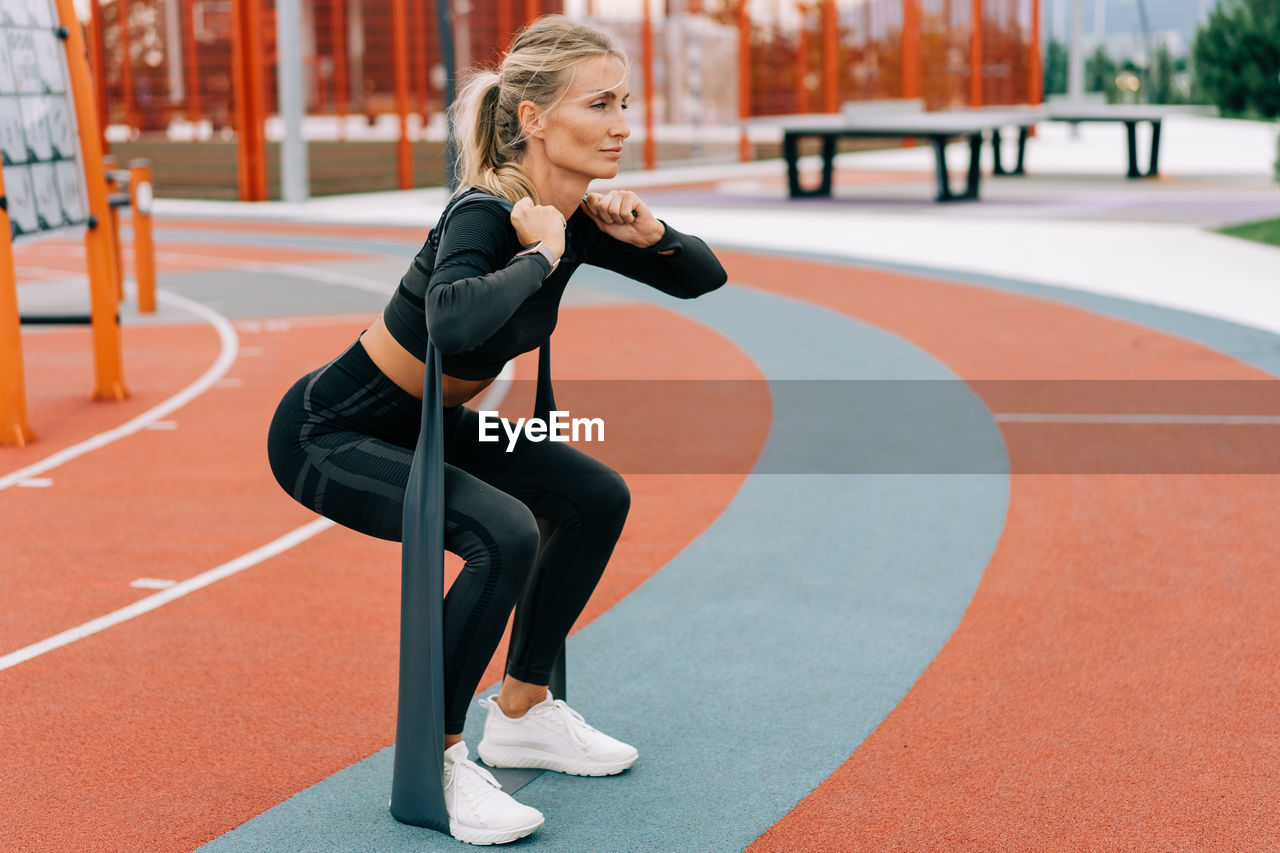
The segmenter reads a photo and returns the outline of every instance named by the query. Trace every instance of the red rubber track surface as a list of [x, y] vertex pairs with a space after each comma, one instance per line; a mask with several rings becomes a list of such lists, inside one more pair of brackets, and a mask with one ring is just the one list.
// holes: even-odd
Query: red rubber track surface
[[[389, 744], [394, 738], [400, 547], [335, 528], [244, 572], [120, 625], [12, 667], [0, 674], [0, 722], [6, 759], [0, 767], [0, 801], [6, 803], [0, 850], [63, 851], [85, 847], [126, 851], [189, 850]], [[0, 517], [5, 518], [2, 649], [11, 651], [147, 596], [128, 584], [139, 577], [183, 580], [249, 551], [315, 518], [281, 491], [265, 464], [266, 429], [275, 404], [292, 380], [336, 355], [367, 325], [367, 316], [238, 322], [243, 354], [228, 374], [243, 384], [212, 389], [173, 414], [176, 430], [144, 431], [48, 472], [52, 488], [0, 490]], [[87, 336], [76, 330], [27, 335], [28, 381], [45, 390], [30, 399], [30, 416], [42, 440], [21, 451], [4, 450], [2, 471], [10, 471], [137, 414], [188, 384], [215, 359], [218, 342], [210, 327], [126, 328], [126, 374], [135, 396], [123, 404], [88, 403]], [[580, 378], [758, 378], [758, 372], [732, 343], [666, 309], [628, 305], [565, 309], [556, 338], [557, 375]], [[743, 480], [737, 476], [632, 475], [633, 510], [613, 561], [577, 626], [596, 618], [655, 572], [718, 517]], [[758, 453], [769, 419], [766, 407], [743, 445]], [[680, 340], [681, 345], [650, 349], [617, 340]], [[497, 681], [506, 648], [499, 649], [481, 687]], [[516, 376], [532, 379], [535, 363], [523, 357]], [[450, 582], [461, 564], [451, 556], [446, 567]]]
[[[843, 766], [752, 846], [750, 851], [1157, 850], [1279, 850], [1280, 655], [1280, 587], [1274, 580], [1280, 556], [1280, 477], [1253, 475], [1014, 475], [1004, 535], [954, 636], [900, 704]], [[732, 281], [828, 306], [911, 340], [965, 379], [1268, 379], [1273, 377], [1190, 341], [1052, 301], [910, 276], [725, 252]], [[1026, 425], [1004, 424], [1014, 470], [1046, 435]], [[1074, 440], [1085, 447], [1093, 437], [1081, 429]], [[987, 400], [994, 412], [1009, 401]]]

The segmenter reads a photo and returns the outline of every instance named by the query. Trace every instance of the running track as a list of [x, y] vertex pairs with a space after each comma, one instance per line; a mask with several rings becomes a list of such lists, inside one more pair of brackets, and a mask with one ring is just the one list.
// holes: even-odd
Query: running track
[[[615, 780], [539, 778], [520, 793], [550, 819], [523, 847], [560, 850], [863, 850], [1276, 850], [1277, 706], [1277, 477], [1239, 474], [1009, 474], [996, 470], [970, 476], [632, 475], [633, 513], [612, 565], [570, 643], [570, 691], [592, 719], [641, 746], [642, 764]], [[395, 684], [396, 546], [326, 527], [293, 547], [145, 614], [0, 670], [0, 730], [5, 740], [0, 848], [22, 850], [239, 850], [460, 849], [444, 837], [395, 825], [385, 811]], [[242, 556], [313, 520], [276, 487], [262, 459], [266, 420], [284, 387], [351, 341], [383, 299], [372, 284], [334, 312], [336, 284], [300, 284], [305, 268], [341, 269], [354, 280], [394, 281], [358, 272], [404, 265], [416, 245], [411, 230], [163, 222], [161, 285], [224, 307], [234, 336], [188, 314], [126, 329], [128, 403], [87, 404], [87, 336], [80, 330], [26, 334], [27, 389], [39, 444], [0, 452], [0, 478], [145, 413], [234, 355], [224, 376], [161, 421], [0, 492], [5, 533], [0, 656], [153, 595], [129, 585], [140, 577], [184, 581]], [[1256, 332], [1177, 319], [1117, 303], [1102, 312], [1095, 300], [812, 259], [724, 251], [732, 287], [694, 303], [680, 303], [601, 274], [581, 275], [583, 299], [565, 308], [556, 338], [557, 376], [577, 378], [964, 378], [987, 412], [1010, 410], [998, 379], [1274, 379]], [[973, 426], [1003, 439], [1013, 471], [1030, 470], [1046, 440], [1071, 448], [1091, 443], [1079, 428], [984, 421]], [[745, 460], [767, 447], [770, 399], [747, 399], [731, 450]], [[225, 296], [239, 286], [284, 278], [309, 297], [287, 306]], [[1231, 448], [1240, 470], [1277, 470], [1262, 440]], [[19, 266], [58, 271], [57, 251], [42, 243]], [[1202, 448], [1208, 472], [1227, 470], [1213, 439]], [[720, 429], [699, 414], [687, 431]]]

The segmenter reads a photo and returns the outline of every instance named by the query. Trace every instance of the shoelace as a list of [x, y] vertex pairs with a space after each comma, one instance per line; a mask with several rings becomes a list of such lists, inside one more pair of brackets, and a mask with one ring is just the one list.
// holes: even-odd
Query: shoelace
[[[475, 805], [479, 805], [491, 797], [494, 789], [501, 792], [501, 785], [491, 773], [471, 760], [456, 761], [451, 764], [451, 781], [456, 791], [460, 791]], [[486, 787], [465, 786], [458, 777], [464, 770], [480, 777], [483, 782], [487, 783]]]
[[559, 717], [574, 739], [581, 745], [587, 746], [586, 732], [600, 733], [597, 729], [586, 723], [584, 717], [578, 712], [569, 707], [563, 700], [554, 700], [553, 705], [554, 710], [547, 710]]

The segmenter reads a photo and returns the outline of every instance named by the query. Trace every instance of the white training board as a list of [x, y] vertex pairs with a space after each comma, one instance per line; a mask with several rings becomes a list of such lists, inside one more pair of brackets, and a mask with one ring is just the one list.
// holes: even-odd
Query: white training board
[[58, 36], [60, 28], [54, 0], [0, 0], [0, 156], [13, 238], [83, 225], [89, 220], [83, 163], [64, 40]]

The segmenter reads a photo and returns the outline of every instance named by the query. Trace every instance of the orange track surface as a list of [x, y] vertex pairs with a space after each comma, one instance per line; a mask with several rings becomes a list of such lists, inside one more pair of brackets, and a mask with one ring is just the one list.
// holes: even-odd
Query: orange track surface
[[[282, 800], [393, 741], [399, 594], [399, 546], [335, 528], [245, 572], [129, 621], [6, 670], [0, 680], [0, 726], [6, 745], [0, 788], [6, 818], [0, 825], [0, 850], [81, 850], [89, 839], [102, 850], [184, 851], [225, 832]], [[329, 324], [308, 317], [297, 324], [278, 321], [238, 323], [243, 345], [261, 348], [260, 357], [241, 356], [230, 372], [243, 386], [212, 389], [174, 414], [177, 430], [139, 433], [50, 472], [53, 488], [0, 490], [0, 514], [6, 521], [2, 649], [8, 652], [149, 595], [128, 585], [141, 576], [183, 580], [253, 549], [315, 517], [281, 492], [265, 464], [265, 434], [275, 402], [295, 378], [341, 351], [365, 325], [356, 317]], [[661, 309], [632, 305], [565, 309], [556, 340], [557, 374], [582, 378], [629, 376], [755, 378], [756, 370], [736, 347], [702, 327]], [[735, 477], [632, 476], [633, 510], [610, 567], [579, 624], [594, 618], [635, 588], [713, 521], [743, 481]], [[131, 382], [162, 398], [184, 386], [214, 358], [213, 334], [205, 329], [126, 329]], [[151, 402], [146, 393], [123, 405], [82, 405], [99, 420], [72, 428], [53, 425], [49, 400], [32, 406], [32, 419], [47, 437], [21, 453], [43, 455]], [[30, 372], [81, 400], [53, 357], [72, 342], [56, 334], [28, 337]], [[682, 341], [638, 357], [634, 346], [615, 346], [618, 338]], [[482, 686], [497, 680], [505, 650], [500, 648]], [[18, 467], [6, 450], [4, 471]], [[518, 371], [533, 375], [527, 358]], [[460, 563], [449, 560], [450, 579]]]
[[[1280, 590], [1273, 575], [1280, 558], [1280, 478], [1273, 476], [1014, 476], [1004, 534], [957, 632], [898, 707], [838, 771], [749, 849], [756, 851], [837, 850], [1198, 850], [1278, 850], [1280, 766], [1274, 747], [1280, 740]], [[1267, 375], [1195, 343], [1047, 300], [893, 274], [725, 252], [732, 281], [827, 305], [904, 337], [940, 359], [965, 379], [1260, 379]]]
[[[956, 633], [898, 707], [838, 771], [757, 842], [751, 850], [1275, 850], [1280, 690], [1280, 597], [1272, 577], [1280, 550], [1280, 479], [1263, 476], [1015, 476], [1005, 533]], [[0, 770], [0, 849], [79, 850], [87, 837], [113, 850], [187, 850], [391, 742], [394, 710], [398, 548], [336, 528], [244, 573], [107, 631], [7, 670], [0, 679], [0, 723], [8, 759]], [[185, 578], [254, 548], [313, 517], [282, 494], [264, 465], [265, 428], [274, 402], [293, 378], [337, 353], [363, 325], [359, 317], [332, 323], [238, 324], [243, 344], [263, 348], [261, 358], [241, 357], [231, 372], [244, 386], [212, 390], [174, 415], [176, 432], [145, 432], [51, 472], [54, 488], [0, 491], [5, 532], [4, 652], [147, 595], [126, 585], [137, 576]], [[1262, 373], [1191, 342], [1050, 301], [909, 276], [724, 252], [731, 280], [839, 310], [909, 339], [967, 379], [1262, 378]], [[211, 362], [217, 341], [210, 330], [126, 329], [126, 378], [136, 398], [123, 404], [70, 403], [31, 378], [72, 388], [63, 369], [88, 382], [87, 360], [49, 368], [63, 332], [24, 336], [32, 423], [42, 441], [25, 450], [0, 450], [5, 471], [139, 412], [189, 382]], [[755, 377], [754, 369], [734, 346], [665, 311], [629, 306], [565, 310], [556, 340], [557, 376], [656, 376]], [[717, 516], [742, 480], [735, 477], [630, 476], [634, 510], [612, 564], [583, 618], [593, 619], [643, 581]], [[1015, 461], [1035, 443], [1023, 426], [1004, 430]], [[691, 349], [643, 346], [657, 337], [690, 342]], [[138, 362], [138, 346], [156, 353]]]

